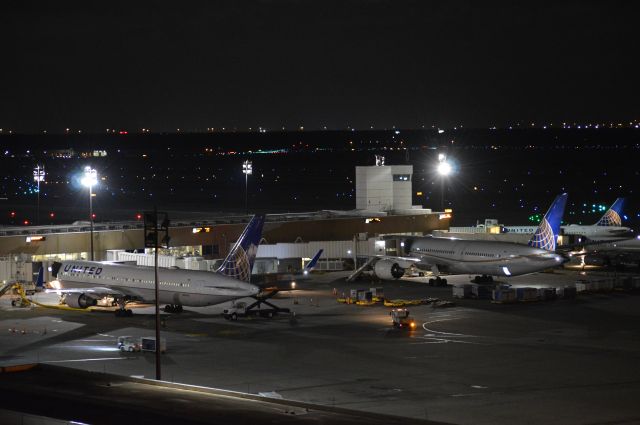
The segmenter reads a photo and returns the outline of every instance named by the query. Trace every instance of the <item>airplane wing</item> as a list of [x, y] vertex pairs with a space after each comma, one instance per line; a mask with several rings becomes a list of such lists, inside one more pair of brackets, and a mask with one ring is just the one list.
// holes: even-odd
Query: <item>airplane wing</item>
[[123, 292], [116, 289], [104, 287], [94, 287], [92, 288], [70, 288], [52, 289], [48, 289], [44, 292], [51, 293], [53, 292], [58, 293], [68, 294], [75, 293], [79, 293], [93, 295], [100, 297], [111, 295], [122, 296], [128, 295]]

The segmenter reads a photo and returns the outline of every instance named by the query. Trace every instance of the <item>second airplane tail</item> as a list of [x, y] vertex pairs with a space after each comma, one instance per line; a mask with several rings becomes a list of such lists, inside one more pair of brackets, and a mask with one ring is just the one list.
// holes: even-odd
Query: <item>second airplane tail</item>
[[543, 249], [550, 251], [555, 251], [561, 222], [567, 199], [567, 193], [562, 194], [557, 196], [530, 240], [527, 244], [530, 246]]
[[221, 265], [216, 272], [231, 277], [247, 282], [249, 282], [259, 243], [262, 237], [262, 231], [265, 219], [265, 215], [255, 215], [249, 223]]
[[622, 213], [622, 209], [624, 204], [624, 198], [617, 198], [613, 205], [609, 208], [596, 224], [598, 226], [622, 226], [622, 221], [621, 217]]
[[304, 267], [304, 272], [307, 273], [314, 269], [317, 263], [323, 252], [323, 249], [320, 249], [308, 264]]

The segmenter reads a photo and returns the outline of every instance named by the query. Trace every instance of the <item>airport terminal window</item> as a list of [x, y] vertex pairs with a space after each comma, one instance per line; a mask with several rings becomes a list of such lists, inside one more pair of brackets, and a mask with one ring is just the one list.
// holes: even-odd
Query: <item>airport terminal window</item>
[[393, 177], [393, 181], [409, 181], [411, 176], [410, 174], [394, 174]]

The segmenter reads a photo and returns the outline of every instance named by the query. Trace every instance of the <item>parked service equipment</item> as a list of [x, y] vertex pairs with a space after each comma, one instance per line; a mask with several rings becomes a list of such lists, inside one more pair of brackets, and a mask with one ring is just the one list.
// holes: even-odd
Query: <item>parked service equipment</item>
[[[130, 336], [120, 336], [117, 340], [117, 344], [120, 351], [127, 352], [140, 352], [138, 351], [155, 352], [156, 350], [156, 337], [144, 337], [138, 338]], [[161, 338], [160, 343], [160, 352], [165, 354], [166, 350], [166, 340]]]
[[463, 284], [465, 285], [453, 286], [452, 289], [452, 294], [454, 298], [470, 298], [472, 295], [472, 285], [468, 284]]
[[519, 302], [520, 301], [526, 302], [538, 300], [538, 289], [531, 287], [522, 287], [516, 289], [516, 296]]
[[511, 303], [517, 301], [516, 295], [516, 291], [511, 288], [504, 288], [500, 289], [492, 290], [492, 300], [496, 303]]
[[[290, 313], [290, 310], [286, 308], [281, 308], [277, 307], [272, 304], [263, 301], [260, 303], [255, 302], [248, 306], [245, 302], [235, 302], [230, 308], [224, 309], [222, 314], [225, 319], [230, 320], [237, 320], [238, 317], [244, 317], [255, 316], [271, 318], [279, 313]], [[260, 304], [266, 304], [267, 306], [263, 308]]]
[[475, 284], [476, 285], [472, 285], [472, 298], [481, 299], [490, 299], [491, 297], [491, 288], [487, 287], [487, 286]]

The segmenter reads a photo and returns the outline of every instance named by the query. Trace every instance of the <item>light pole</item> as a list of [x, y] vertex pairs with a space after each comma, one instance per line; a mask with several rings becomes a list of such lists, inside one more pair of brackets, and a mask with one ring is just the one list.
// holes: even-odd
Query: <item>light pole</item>
[[[144, 214], [144, 225], [145, 247], [154, 247], [154, 264], [155, 286], [154, 290], [155, 296], [155, 334], [156, 340], [155, 353], [156, 375], [156, 380], [161, 380], [161, 343], [160, 336], [159, 289], [158, 260], [158, 253], [160, 246], [168, 249], [170, 239], [168, 230], [170, 224], [167, 212], [158, 212], [155, 206], [153, 211], [146, 211]], [[160, 232], [165, 236], [160, 239]]]
[[90, 243], [91, 261], [94, 261], [93, 225], [94, 224], [92, 206], [92, 198], [93, 196], [92, 187], [97, 184], [97, 171], [89, 166], [84, 167], [84, 174], [81, 183], [85, 186], [89, 188], [89, 207], [90, 229]]
[[245, 209], [247, 215], [248, 213], [248, 176], [252, 174], [252, 162], [246, 159], [243, 163], [243, 174], [245, 174]]
[[451, 166], [446, 159], [446, 155], [442, 153], [438, 155], [438, 160], [437, 171], [440, 176], [441, 180], [441, 208], [443, 212], [445, 208], [444, 196], [445, 198], [445, 181], [446, 177], [450, 174], [452, 170]]
[[45, 171], [44, 166], [37, 165], [33, 171], [34, 182], [35, 180], [37, 184], [37, 206], [36, 221], [36, 225], [40, 224], [39, 223], [40, 203], [40, 182], [45, 181]]

